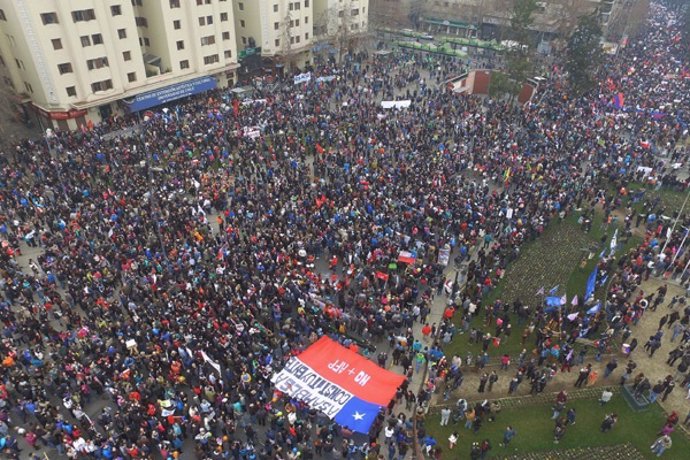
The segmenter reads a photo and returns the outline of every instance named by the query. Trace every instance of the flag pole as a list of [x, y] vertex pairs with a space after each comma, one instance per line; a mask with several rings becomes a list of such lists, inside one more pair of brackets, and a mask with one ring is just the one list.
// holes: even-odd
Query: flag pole
[[661, 253], [663, 254], [668, 244], [678, 222], [682, 214], [687, 202], [690, 197], [690, 189], [689, 189], [682, 206], [672, 226], [669, 237], [666, 240], [663, 247], [662, 248]]
[[681, 242], [679, 247], [675, 253], [673, 258], [671, 262], [671, 266], [675, 262], [682, 249], [685, 242], [687, 238], [689, 232], [687, 228], [685, 228], [685, 234]]

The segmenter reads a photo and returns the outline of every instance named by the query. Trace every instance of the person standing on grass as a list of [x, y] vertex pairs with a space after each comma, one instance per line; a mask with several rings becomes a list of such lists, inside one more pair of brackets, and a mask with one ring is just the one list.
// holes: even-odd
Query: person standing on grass
[[445, 426], [449, 423], [451, 413], [451, 409], [447, 407], [445, 407], [441, 409], [441, 417], [440, 426]]
[[617, 414], [613, 413], [606, 415], [602, 423], [600, 428], [601, 432], [607, 432], [611, 430], [617, 422], [618, 418]]
[[603, 391], [601, 396], [599, 400], [600, 405], [604, 405], [608, 403], [611, 399], [613, 395], [613, 393], [610, 388], [605, 388]]
[[507, 426], [503, 434], [503, 441], [501, 445], [501, 446], [505, 448], [508, 447], [513, 438], [515, 437], [517, 433], [516, 432], [512, 426]]
[[667, 435], [663, 435], [658, 438], [650, 447], [652, 453], [658, 457], [662, 456], [664, 452], [672, 447], [672, 442], [671, 437]]
[[449, 450], [452, 450], [457, 444], [459, 437], [459, 436], [458, 432], [453, 432], [449, 437], [448, 439], [449, 443]]
[[567, 425], [574, 425], [576, 422], [576, 411], [574, 408], [570, 408], [566, 413], [566, 417]]

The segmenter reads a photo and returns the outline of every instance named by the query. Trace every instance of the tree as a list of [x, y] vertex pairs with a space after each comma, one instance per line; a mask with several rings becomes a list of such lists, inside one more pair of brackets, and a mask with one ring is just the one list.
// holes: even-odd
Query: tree
[[510, 31], [511, 39], [532, 49], [535, 45], [534, 35], [531, 29], [534, 20], [533, 15], [537, 8], [537, 0], [515, 0], [511, 13], [510, 22]]
[[580, 95], [594, 87], [595, 83], [595, 74], [603, 59], [603, 53], [601, 45], [602, 30], [595, 16], [584, 16], [578, 21], [578, 25], [568, 42], [565, 67], [568, 72], [570, 83], [575, 94]]
[[534, 35], [531, 29], [533, 22], [533, 14], [537, 8], [536, 0], [515, 0], [511, 14], [509, 36], [515, 43], [509, 46], [505, 54], [505, 75], [498, 76], [496, 84], [489, 90], [495, 95], [502, 93], [508, 93], [513, 101], [519, 93], [523, 84], [533, 72], [533, 56], [535, 45]]

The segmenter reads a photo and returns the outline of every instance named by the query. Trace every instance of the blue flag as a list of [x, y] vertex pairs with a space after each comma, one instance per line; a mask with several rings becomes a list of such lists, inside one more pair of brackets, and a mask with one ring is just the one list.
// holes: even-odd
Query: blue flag
[[548, 296], [550, 297], [546, 297], [545, 302], [546, 300], [546, 305], [550, 307], [559, 307], [562, 305], [562, 301], [560, 297], [556, 296]]
[[549, 294], [552, 295], [554, 295], [557, 291], [559, 287], [559, 285], [556, 285], [556, 286], [549, 290]]
[[379, 405], [373, 404], [353, 396], [342, 408], [335, 416], [334, 419], [338, 424], [345, 426], [358, 433], [368, 433], [371, 426], [377, 417], [381, 408]]
[[598, 271], [598, 266], [595, 266], [594, 270], [590, 274], [587, 281], [585, 294], [584, 301], [588, 301], [594, 292]]
[[587, 312], [588, 315], [593, 315], [599, 312], [601, 308], [601, 302], [598, 302], [597, 304], [590, 308]]

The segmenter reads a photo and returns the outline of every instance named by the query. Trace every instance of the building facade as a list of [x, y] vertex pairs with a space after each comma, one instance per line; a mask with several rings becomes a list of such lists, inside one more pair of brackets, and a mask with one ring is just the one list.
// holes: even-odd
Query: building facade
[[[513, 2], [509, 0], [372, 0], [373, 19], [376, 23], [390, 27], [414, 27], [431, 34], [456, 35], [470, 37], [479, 36], [486, 39], [498, 39], [502, 34], [501, 30], [509, 26]], [[580, 16], [594, 14], [598, 16], [605, 36], [619, 26], [625, 10], [645, 0], [539, 0], [533, 16], [533, 29], [540, 39], [548, 41], [558, 36], [567, 36], [575, 27]]]
[[366, 33], [368, 29], [369, 0], [315, 0], [314, 14], [315, 18], [314, 34], [317, 40], [326, 40], [336, 38], [340, 36], [357, 36]]
[[255, 53], [259, 48], [261, 57], [271, 61], [279, 68], [288, 68], [292, 67], [303, 68], [311, 63], [311, 49], [313, 38], [314, 0], [234, 0], [234, 10], [237, 47], [240, 53]]
[[89, 122], [96, 123], [112, 114], [129, 110], [140, 110], [203, 90], [234, 83], [238, 62], [233, 5], [232, 0], [40, 0], [0, 0], [0, 77], [13, 102], [34, 113], [42, 126], [63, 129], [74, 129]]

